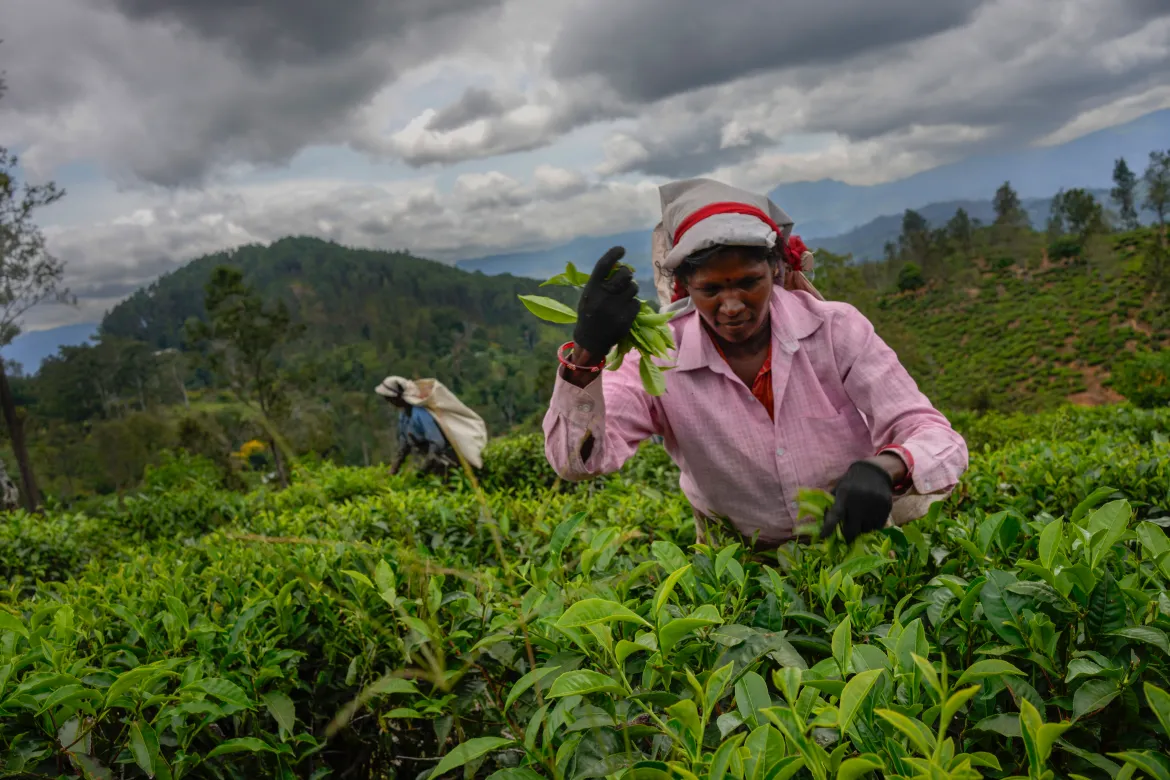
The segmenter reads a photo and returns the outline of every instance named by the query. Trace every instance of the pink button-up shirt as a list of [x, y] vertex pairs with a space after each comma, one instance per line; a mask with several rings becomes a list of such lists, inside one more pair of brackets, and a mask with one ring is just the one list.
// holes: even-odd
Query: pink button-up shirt
[[[744, 536], [775, 544], [790, 538], [797, 523], [797, 490], [802, 487], [829, 489], [854, 461], [873, 456], [880, 447], [899, 444], [913, 456], [913, 490], [923, 495], [951, 491], [969, 464], [965, 441], [935, 409], [865, 317], [850, 304], [820, 301], [805, 292], [791, 292], [776, 286], [771, 303], [772, 371], [775, 405], [775, 421], [718, 352], [694, 309], [671, 321], [677, 347], [675, 366], [665, 372], [666, 392], [658, 398], [644, 392], [638, 370], [638, 353], [631, 353], [617, 371], [602, 370], [600, 379], [580, 389], [558, 375], [544, 426], [547, 459], [562, 479], [579, 480], [618, 470], [635, 453], [639, 443], [657, 433], [681, 471], [680, 487], [697, 511], [709, 516], [726, 516]], [[588, 460], [581, 458], [581, 445], [590, 432], [594, 441]]]

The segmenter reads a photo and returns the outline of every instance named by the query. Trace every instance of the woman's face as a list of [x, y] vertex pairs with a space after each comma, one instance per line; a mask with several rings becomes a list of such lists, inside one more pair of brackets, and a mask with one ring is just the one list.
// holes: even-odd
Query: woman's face
[[718, 253], [693, 272], [685, 287], [700, 314], [709, 327], [727, 342], [738, 343], [746, 341], [758, 333], [767, 322], [774, 279], [774, 270], [769, 262], [732, 248]]

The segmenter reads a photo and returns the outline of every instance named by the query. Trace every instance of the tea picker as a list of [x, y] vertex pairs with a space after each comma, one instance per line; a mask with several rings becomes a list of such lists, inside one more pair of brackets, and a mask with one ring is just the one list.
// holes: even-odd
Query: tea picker
[[396, 474], [410, 455], [418, 456], [422, 462], [420, 469], [423, 473], [446, 476], [453, 467], [482, 468], [482, 451], [488, 439], [486, 425], [481, 417], [461, 402], [455, 395], [436, 379], [409, 380], [398, 376], [389, 376], [375, 388], [375, 392], [399, 410], [398, 425], [398, 453], [390, 468], [390, 474]]
[[[722, 519], [761, 550], [793, 538], [800, 521], [797, 494], [802, 487], [832, 491], [836, 501], [825, 514], [822, 537], [840, 529], [847, 541], [892, 522], [900, 524], [924, 515], [931, 504], [948, 495], [969, 463], [966, 443], [929, 401], [867, 319], [851, 305], [824, 300], [805, 274], [812, 271], [812, 254], [792, 232], [793, 220], [768, 198], [704, 178], [672, 182], [660, 188], [662, 219], [653, 235], [655, 283], [675, 341], [667, 360], [629, 354], [615, 370], [606, 370], [606, 355], [630, 335], [641, 308], [632, 271], [618, 263], [625, 251], [617, 246], [600, 259], [583, 285], [572, 341], [564, 346], [544, 427], [547, 459], [561, 478], [579, 480], [617, 471], [646, 439], [658, 434], [681, 471], [680, 487], [694, 508], [699, 539], [712, 518]], [[653, 359], [664, 372], [665, 387], [647, 386], [639, 361]]]

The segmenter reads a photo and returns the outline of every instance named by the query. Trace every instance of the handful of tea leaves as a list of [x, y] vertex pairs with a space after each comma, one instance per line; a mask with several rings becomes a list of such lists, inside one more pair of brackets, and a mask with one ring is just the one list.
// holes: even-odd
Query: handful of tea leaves
[[[644, 388], [650, 395], [659, 396], [665, 391], [664, 369], [653, 362], [651, 358], [667, 359], [674, 346], [673, 333], [667, 325], [674, 313], [657, 313], [647, 301], [640, 299], [640, 310], [630, 331], [613, 349], [606, 359], [606, 369], [615, 370], [620, 367], [626, 354], [636, 348], [641, 354], [639, 369]], [[577, 313], [568, 306], [548, 297], [529, 295], [519, 295], [520, 299], [529, 311], [546, 321], [562, 324], [576, 323]], [[581, 272], [570, 262], [563, 273], [547, 280], [541, 286], [562, 286], [583, 288], [589, 279], [589, 274]]]

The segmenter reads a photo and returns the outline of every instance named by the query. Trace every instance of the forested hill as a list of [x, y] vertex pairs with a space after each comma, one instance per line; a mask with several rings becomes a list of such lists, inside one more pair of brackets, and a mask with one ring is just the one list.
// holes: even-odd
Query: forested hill
[[526, 317], [516, 295], [536, 291], [537, 282], [508, 275], [486, 276], [403, 253], [349, 248], [314, 238], [286, 238], [267, 246], [252, 245], [199, 258], [142, 289], [111, 310], [102, 321], [101, 332], [110, 336], [144, 342], [157, 349], [183, 348], [183, 328], [190, 318], [204, 318], [204, 288], [217, 265], [239, 267], [246, 283], [257, 289], [266, 300], [283, 299], [297, 320], [308, 326], [302, 341], [305, 346], [330, 348], [363, 341], [397, 354], [426, 348], [436, 354], [448, 353], [458, 338], [479, 338], [511, 347], [529, 346], [534, 321]]

